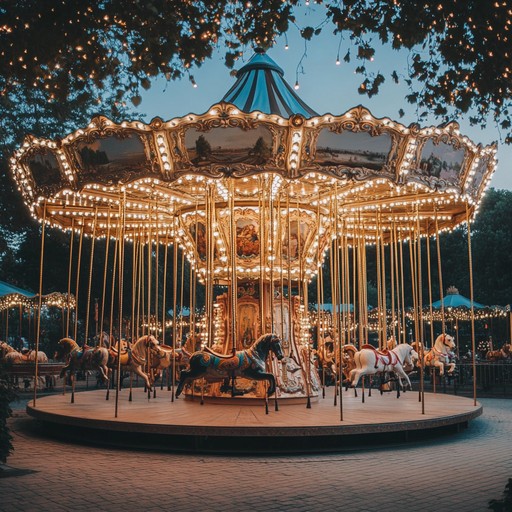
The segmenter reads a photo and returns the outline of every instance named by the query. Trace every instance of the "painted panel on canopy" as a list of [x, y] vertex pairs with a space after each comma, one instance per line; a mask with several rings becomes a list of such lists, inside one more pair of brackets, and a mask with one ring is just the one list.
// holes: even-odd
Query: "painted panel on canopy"
[[288, 223], [286, 223], [283, 230], [282, 245], [282, 255], [284, 259], [291, 261], [297, 260], [300, 254], [304, 254], [305, 245], [307, 238], [309, 227], [307, 223], [303, 221], [300, 222], [300, 231], [299, 228], [299, 223], [296, 219], [290, 221], [289, 231], [288, 228]]
[[127, 179], [146, 174], [151, 167], [145, 152], [144, 143], [137, 134], [131, 134], [122, 138], [111, 136], [97, 139], [91, 142], [82, 141], [77, 144], [76, 153], [81, 171], [80, 178], [82, 182], [107, 181], [123, 181]]
[[316, 152], [314, 163], [324, 166], [332, 166], [363, 167], [374, 170], [379, 170], [387, 163], [389, 154], [392, 147], [392, 137], [386, 133], [374, 137], [367, 132], [357, 132], [345, 131], [341, 133], [333, 132], [327, 128], [323, 128], [319, 134], [316, 146]]
[[49, 150], [45, 150], [44, 152], [39, 152], [34, 154], [28, 159], [27, 164], [37, 187], [41, 188], [50, 187], [60, 184], [62, 179], [61, 176], [60, 167], [57, 159], [54, 153]]
[[[195, 245], [197, 253], [201, 261], [206, 261], [207, 257], [207, 239], [206, 224], [200, 221], [192, 222], [189, 226], [189, 232], [193, 245]], [[218, 250], [216, 245], [214, 245], [214, 259], [218, 258]]]
[[480, 160], [475, 169], [474, 172], [471, 183], [469, 184], [468, 191], [470, 195], [475, 196], [479, 190], [481, 186], [489, 164], [490, 156], [485, 156], [480, 158]]
[[197, 130], [192, 128], [185, 132], [185, 143], [190, 161], [197, 166], [202, 166], [211, 164], [236, 163], [243, 163], [256, 166], [261, 166], [269, 162], [272, 157], [273, 141], [271, 132], [263, 126], [259, 126], [251, 130], [244, 130], [238, 127], [214, 128], [207, 132]]
[[259, 223], [256, 218], [248, 217], [241, 217], [236, 220], [236, 248], [237, 256], [243, 259], [251, 259], [259, 256], [260, 252]]
[[443, 142], [436, 143], [432, 140], [428, 140], [423, 147], [420, 158], [419, 173], [424, 176], [436, 178], [454, 186], [459, 184], [459, 176], [464, 158], [465, 152], [463, 148], [456, 149], [451, 144], [447, 144]]
[[256, 340], [260, 334], [259, 304], [255, 301], [238, 303], [238, 317], [239, 321], [238, 326], [238, 340], [241, 340], [243, 348], [249, 348]]

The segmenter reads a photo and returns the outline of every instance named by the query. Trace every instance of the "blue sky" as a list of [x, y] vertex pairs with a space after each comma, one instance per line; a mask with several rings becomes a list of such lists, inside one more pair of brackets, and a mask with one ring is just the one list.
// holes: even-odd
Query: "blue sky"
[[[286, 40], [282, 37], [275, 46], [266, 53], [286, 72], [284, 76], [288, 83], [293, 86], [298, 76], [300, 87], [297, 93], [312, 108], [320, 114], [329, 113], [338, 115], [360, 104], [369, 109], [375, 117], [388, 117], [405, 125], [418, 121], [415, 108], [404, 100], [409, 91], [403, 80], [396, 85], [389, 76], [393, 70], [404, 75], [407, 67], [407, 53], [395, 51], [387, 47], [378, 48], [373, 62], [366, 64], [369, 71], [382, 73], [386, 79], [379, 94], [371, 98], [358, 94], [357, 89], [363, 78], [354, 73], [355, 61], [347, 64], [342, 60], [351, 44], [346, 37], [339, 49], [340, 65], [336, 65], [340, 37], [332, 35], [331, 29], [324, 29], [323, 34], [308, 45], [307, 56], [300, 62], [304, 52], [304, 42], [293, 31], [288, 36], [289, 49], [285, 49]], [[154, 81], [151, 89], [143, 94], [143, 100], [138, 108], [147, 123], [157, 115], [165, 120], [191, 113], [205, 113], [212, 104], [219, 101], [234, 83], [235, 79], [223, 62], [223, 49], [220, 50], [200, 68], [191, 71], [198, 86], [194, 88], [188, 78], [174, 82]], [[473, 142], [485, 145], [498, 141], [498, 166], [491, 183], [492, 187], [512, 190], [512, 175], [510, 163], [512, 159], [512, 147], [500, 143], [500, 133], [491, 121], [485, 129], [469, 125], [469, 115], [452, 119], [460, 124], [462, 134], [468, 136]], [[244, 58], [236, 63], [237, 70], [254, 54], [249, 48], [244, 54]], [[422, 121], [421, 126], [437, 125], [441, 122], [432, 117], [428, 122]], [[405, 115], [400, 119], [399, 109], [405, 110]], [[351, 55], [357, 53], [352, 47]]]

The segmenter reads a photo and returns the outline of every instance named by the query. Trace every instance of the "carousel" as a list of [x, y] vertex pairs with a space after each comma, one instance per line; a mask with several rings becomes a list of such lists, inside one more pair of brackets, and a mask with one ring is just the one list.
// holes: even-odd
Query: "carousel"
[[[328, 337], [339, 357], [349, 345], [355, 351], [369, 350], [371, 324], [375, 324], [377, 359], [385, 357], [389, 337], [407, 346], [404, 289], [413, 291], [414, 340], [434, 340], [434, 333], [423, 332], [423, 291], [433, 286], [422, 277], [440, 263], [439, 254], [421, 258], [426, 241], [465, 222], [469, 226], [496, 165], [496, 145], [482, 147], [461, 134], [457, 123], [424, 128], [374, 116], [361, 105], [340, 115], [315, 113], [284, 80], [282, 68], [259, 49], [238, 72], [234, 87], [205, 113], [164, 120], [114, 122], [100, 115], [87, 126], [56, 141], [28, 136], [10, 160], [12, 173], [28, 209], [42, 223], [41, 262], [43, 268], [45, 228], [68, 230], [78, 252], [84, 238], [106, 241], [102, 267], [80, 265], [80, 254], [72, 256], [90, 284], [93, 271], [104, 274], [104, 289], [96, 319], [100, 328], [127, 340], [155, 337], [170, 355], [169, 391], [149, 400], [143, 392], [130, 403], [117, 400], [122, 391], [117, 386], [115, 410], [93, 390], [82, 394], [71, 406], [65, 397], [46, 397], [28, 406], [29, 414], [50, 423], [85, 427], [82, 406], [88, 411], [87, 428], [168, 435], [177, 439], [229, 438], [295, 438], [347, 439], [351, 436], [465, 425], [482, 411], [476, 400], [426, 394], [408, 393], [397, 398], [383, 395], [364, 399], [343, 387], [342, 377], [336, 380], [331, 400], [326, 400], [313, 357]], [[369, 247], [376, 255], [377, 311], [383, 312], [370, 319], [367, 291]], [[90, 339], [91, 296], [75, 298], [88, 306], [83, 344]], [[329, 314], [322, 314], [325, 301], [332, 305]], [[77, 324], [66, 333], [78, 338]], [[422, 343], [416, 356], [424, 360]], [[179, 311], [189, 311], [185, 322]], [[253, 356], [263, 344], [266, 350]]]

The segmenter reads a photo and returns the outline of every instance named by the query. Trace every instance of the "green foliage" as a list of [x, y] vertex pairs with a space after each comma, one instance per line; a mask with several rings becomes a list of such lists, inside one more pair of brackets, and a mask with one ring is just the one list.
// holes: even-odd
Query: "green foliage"
[[8, 456], [11, 452], [13, 448], [11, 441], [12, 439], [7, 423], [8, 418], [12, 416], [12, 411], [10, 407], [10, 404], [16, 397], [12, 387], [7, 377], [4, 365], [0, 364], [0, 462], [5, 463]]
[[[37, 92], [43, 102], [61, 106], [72, 100], [106, 104], [110, 95], [118, 106], [130, 99], [135, 106], [140, 103], [140, 89], [149, 89], [153, 77], [164, 76], [170, 81], [187, 75], [220, 48], [224, 49], [226, 65], [231, 68], [249, 45], [271, 48], [279, 35], [296, 28], [306, 44], [311, 44], [322, 31], [330, 29], [349, 38], [358, 64], [373, 60], [377, 43], [409, 51], [409, 67], [406, 83], [412, 88], [408, 100], [417, 103], [421, 117], [431, 113], [443, 118], [472, 110], [471, 122], [484, 125], [490, 117], [507, 133], [507, 141], [512, 140], [510, 129], [512, 39], [509, 34], [512, 11], [509, 2], [485, 2], [481, 0], [439, 0], [420, 4], [404, 0], [383, 0], [371, 3], [366, 0], [326, 3], [320, 1], [305, 5], [297, 0], [272, 0], [197, 2], [177, 0], [107, 0], [100, 2], [53, 2], [5, 0], [0, 9], [0, 110], [8, 111], [20, 89]], [[360, 92], [371, 96], [377, 94], [385, 75], [367, 72], [362, 65], [366, 77]], [[301, 27], [298, 22], [299, 14], [305, 14], [306, 24]], [[397, 80], [396, 70], [390, 70], [390, 78]], [[348, 51], [344, 60], [351, 61]]]
[[506, 512], [512, 510], [512, 478], [509, 478], [508, 482], [505, 487], [503, 494], [503, 499], [498, 500], [494, 499], [490, 500], [489, 505], [489, 509], [498, 512]]
[[471, 227], [472, 235], [473, 266], [475, 273], [475, 289], [479, 292], [477, 300], [489, 304], [511, 304], [512, 298], [512, 192], [507, 190], [498, 190], [490, 189], [484, 198], [481, 207], [474, 223]]

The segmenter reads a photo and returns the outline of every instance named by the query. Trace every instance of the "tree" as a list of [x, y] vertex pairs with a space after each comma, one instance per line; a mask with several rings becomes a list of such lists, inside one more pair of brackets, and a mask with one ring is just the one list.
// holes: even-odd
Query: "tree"
[[13, 448], [11, 442], [12, 438], [7, 423], [8, 418], [12, 415], [12, 411], [9, 405], [16, 397], [3, 364], [0, 364], [0, 462], [5, 463], [6, 460]]
[[[225, 48], [225, 64], [231, 68], [248, 45], [271, 47], [279, 36], [297, 27], [307, 44], [326, 29], [350, 39], [352, 48], [345, 56], [345, 61], [355, 60], [355, 71], [364, 77], [358, 91], [369, 96], [377, 94], [386, 77], [381, 72], [371, 73], [367, 65], [375, 56], [376, 41], [409, 51], [409, 67], [405, 79], [410, 88], [409, 101], [418, 105], [423, 116], [430, 112], [443, 119], [458, 113], [472, 111], [471, 122], [484, 125], [490, 116], [508, 134], [507, 141], [511, 141], [511, 74], [512, 40], [510, 36], [512, 11], [509, 2], [480, 0], [426, 0], [420, 4], [406, 0], [355, 0], [325, 4], [321, 0], [303, 5], [297, 0], [271, 0], [199, 2], [176, 0], [105, 0], [101, 2], [52, 2], [5, 0], [0, 8], [0, 97], [9, 98], [17, 88], [35, 89], [49, 102], [61, 104], [79, 93], [105, 102], [105, 91], [114, 91], [114, 101], [121, 104], [129, 98], [135, 106], [141, 102], [140, 90], [150, 88], [153, 77], [164, 76], [170, 80], [186, 76], [194, 81], [191, 71], [210, 57], [216, 48]], [[304, 17], [315, 20], [315, 26], [299, 26], [298, 15], [312, 12], [316, 15]], [[396, 70], [390, 70], [388, 78], [398, 81], [400, 77]]]
[[504, 305], [512, 303], [512, 191], [490, 189], [484, 198], [479, 212], [472, 227], [472, 245], [475, 289], [482, 293], [476, 299], [487, 304], [499, 304]]
[[268, 160], [271, 155], [271, 150], [269, 146], [266, 142], [263, 137], [259, 137], [255, 143], [253, 148], [252, 148], [249, 153], [257, 158], [259, 163], [264, 163]]
[[200, 135], [196, 141], [195, 146], [197, 157], [201, 160], [205, 160], [209, 158], [212, 152], [210, 143], [208, 141], [203, 135]]

